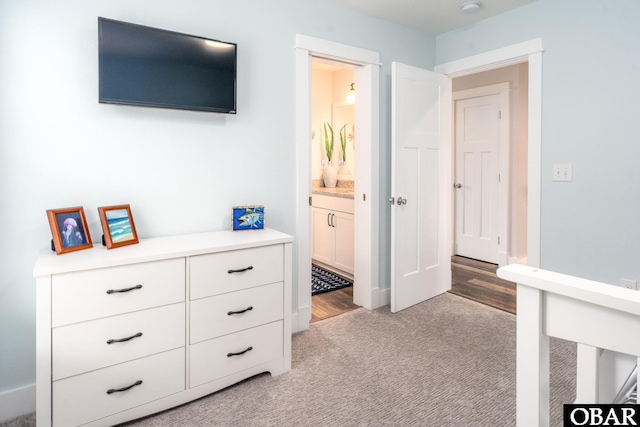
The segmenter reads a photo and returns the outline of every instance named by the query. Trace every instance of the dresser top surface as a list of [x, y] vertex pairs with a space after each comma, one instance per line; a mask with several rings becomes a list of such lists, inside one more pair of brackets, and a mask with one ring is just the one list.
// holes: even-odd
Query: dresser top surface
[[293, 242], [293, 237], [284, 233], [270, 229], [247, 231], [222, 231], [141, 239], [138, 244], [126, 246], [109, 250], [100, 244], [95, 244], [92, 248], [59, 255], [49, 249], [43, 249], [39, 254], [33, 270], [34, 277], [40, 277], [54, 274], [154, 261], [173, 258], [190, 256], [285, 243]]

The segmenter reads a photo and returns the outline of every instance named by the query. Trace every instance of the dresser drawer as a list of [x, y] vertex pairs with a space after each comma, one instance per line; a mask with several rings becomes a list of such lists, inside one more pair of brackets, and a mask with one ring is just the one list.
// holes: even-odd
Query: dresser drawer
[[[56, 380], [153, 354], [185, 346], [185, 302], [86, 322], [54, 328], [52, 332], [52, 377]], [[108, 340], [124, 340], [111, 342]]]
[[[53, 426], [76, 426], [185, 390], [185, 354], [184, 347], [122, 364], [53, 382]], [[108, 390], [125, 388], [139, 381], [143, 382], [124, 391], [107, 394]]]
[[190, 343], [193, 344], [208, 339], [282, 319], [283, 315], [283, 283], [279, 282], [254, 288], [191, 301], [190, 326]]
[[[185, 300], [185, 258], [177, 258], [170, 260], [144, 263], [56, 275], [52, 276], [52, 326], [59, 326], [179, 302]], [[117, 292], [128, 289], [132, 290], [124, 292]]]
[[[190, 347], [190, 386], [194, 387], [276, 359], [283, 356], [283, 321], [278, 321], [269, 324], [199, 343]], [[246, 350], [243, 354], [237, 354]]]
[[283, 245], [275, 245], [190, 257], [190, 296], [192, 300], [205, 297], [276, 282], [283, 282]]

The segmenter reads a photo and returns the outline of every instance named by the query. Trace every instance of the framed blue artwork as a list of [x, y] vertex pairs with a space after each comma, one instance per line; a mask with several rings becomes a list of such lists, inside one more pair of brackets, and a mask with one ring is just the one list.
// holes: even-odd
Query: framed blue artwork
[[139, 241], [131, 212], [130, 206], [128, 205], [122, 205], [103, 207], [99, 207], [98, 210], [104, 235], [104, 243], [107, 249], [138, 243]]
[[232, 228], [234, 231], [247, 230], [259, 230], [264, 228], [264, 206], [237, 206], [232, 208]]

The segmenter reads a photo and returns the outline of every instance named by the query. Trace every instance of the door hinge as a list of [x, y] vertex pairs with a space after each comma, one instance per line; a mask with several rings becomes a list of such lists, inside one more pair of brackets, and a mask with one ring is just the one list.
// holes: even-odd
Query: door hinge
[[499, 119], [501, 119], [501, 111], [499, 111]]
[[498, 244], [500, 244], [501, 238], [500, 240], [500, 236], [499, 235], [497, 241], [498, 239]]
[[312, 196], [309, 196], [308, 200], [309, 206], [312, 206]]
[[501, 182], [501, 174], [498, 174], [498, 182]]

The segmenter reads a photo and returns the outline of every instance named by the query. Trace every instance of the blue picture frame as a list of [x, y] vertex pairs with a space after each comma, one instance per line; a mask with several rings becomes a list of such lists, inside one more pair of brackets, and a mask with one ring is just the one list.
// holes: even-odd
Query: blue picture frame
[[232, 228], [234, 231], [251, 230], [259, 230], [264, 229], [264, 206], [237, 206], [232, 208]]

